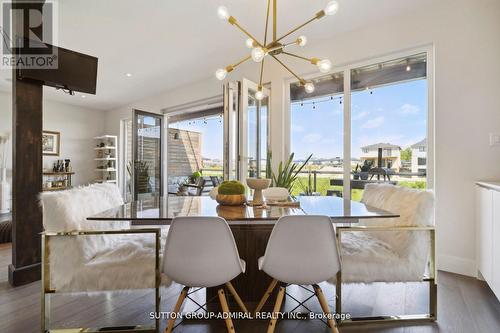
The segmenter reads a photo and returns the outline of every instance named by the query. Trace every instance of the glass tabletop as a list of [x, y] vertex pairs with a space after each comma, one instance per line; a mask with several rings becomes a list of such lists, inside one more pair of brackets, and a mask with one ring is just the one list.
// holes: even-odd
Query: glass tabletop
[[239, 206], [221, 206], [214, 200], [206, 196], [184, 196], [170, 196], [168, 197], [159, 197], [141, 201], [131, 202], [89, 217], [88, 220], [118, 220], [152, 222], [160, 224], [169, 224], [169, 221], [178, 216], [219, 216], [230, 222], [274, 223], [280, 217], [286, 215], [324, 215], [328, 216], [338, 223], [345, 223], [356, 222], [360, 219], [383, 218], [397, 217], [400, 215], [368, 206], [362, 203], [331, 196], [325, 196], [297, 197], [299, 203], [298, 207], [282, 206], [252, 207], [247, 205]]

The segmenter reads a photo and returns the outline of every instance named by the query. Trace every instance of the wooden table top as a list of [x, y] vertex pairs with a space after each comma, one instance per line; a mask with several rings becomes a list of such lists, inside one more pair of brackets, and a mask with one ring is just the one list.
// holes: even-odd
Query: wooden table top
[[349, 223], [356, 222], [361, 219], [398, 217], [400, 215], [368, 206], [362, 203], [330, 196], [299, 197], [300, 207], [288, 207], [272, 206], [262, 207], [240, 206], [222, 206], [208, 196], [190, 197], [183, 197], [169, 196], [128, 203], [87, 218], [90, 220], [121, 220], [168, 225], [173, 218], [179, 216], [218, 216], [227, 220], [229, 224], [274, 224], [279, 217], [286, 215], [324, 215], [328, 216], [338, 223]]

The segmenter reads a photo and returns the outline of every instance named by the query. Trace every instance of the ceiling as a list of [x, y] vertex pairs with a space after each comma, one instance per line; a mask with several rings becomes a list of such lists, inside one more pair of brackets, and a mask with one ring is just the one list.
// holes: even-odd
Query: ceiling
[[[257, 36], [263, 36], [266, 0], [185, 0], [179, 1], [163, 0], [58, 0], [58, 40], [57, 45], [99, 57], [97, 94], [81, 98], [80, 94], [69, 96], [53, 89], [46, 89], [46, 97], [66, 103], [104, 110], [115, 108], [177, 87], [211, 77], [215, 70], [239, 59], [246, 53], [245, 36], [229, 24], [218, 19], [216, 13], [218, 5], [225, 5], [244, 27]], [[308, 37], [308, 44], [314, 42], [420, 8], [433, 0], [340, 0], [340, 9], [336, 16], [326, 18], [303, 29], [302, 33]], [[283, 33], [302, 23], [324, 7], [329, 0], [283, 0], [278, 2], [278, 33]], [[10, 71], [2, 70], [0, 74], [0, 91], [11, 91]], [[132, 77], [126, 77], [125, 73], [131, 73]]]

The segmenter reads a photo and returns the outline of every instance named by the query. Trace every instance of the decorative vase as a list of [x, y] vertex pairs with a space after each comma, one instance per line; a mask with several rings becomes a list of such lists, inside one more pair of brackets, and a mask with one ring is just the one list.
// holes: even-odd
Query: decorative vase
[[243, 194], [227, 195], [217, 194], [216, 197], [216, 201], [221, 205], [237, 206], [242, 205], [246, 202], [246, 196]]
[[5, 168], [1, 168], [0, 170], [1, 174], [0, 183], [0, 214], [10, 213], [10, 185], [7, 181], [7, 178], [6, 173], [7, 169]]
[[262, 190], [266, 189], [270, 186], [271, 182], [271, 179], [251, 178], [247, 178], [246, 180], [248, 187], [254, 190], [252, 204], [256, 206], [257, 205], [262, 205], [264, 202], [263, 197]]

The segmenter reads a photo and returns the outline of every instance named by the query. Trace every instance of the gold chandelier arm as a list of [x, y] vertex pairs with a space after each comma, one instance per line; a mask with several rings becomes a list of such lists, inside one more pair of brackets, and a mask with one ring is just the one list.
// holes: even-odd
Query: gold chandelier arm
[[280, 64], [290, 73], [303, 85], [306, 83], [304, 79], [301, 78], [296, 74], [287, 66], [274, 55], [270, 55]]
[[226, 67], [226, 71], [229, 72], [233, 71], [234, 69], [235, 68], [245, 62], [251, 58], [251, 55], [248, 55], [237, 62], [231, 65], [229, 65]]
[[264, 49], [266, 48], [260, 43], [259, 43], [257, 39], [253, 36], [245, 29], [241, 26], [233, 16], [231, 16], [228, 18], [228, 22], [233, 25], [235, 26], [246, 35], [250, 38], [260, 47]]
[[265, 58], [264, 58], [261, 63], [260, 74], [259, 84], [259, 88], [262, 88], [263, 75], [264, 71], [264, 64]]
[[267, 41], [268, 27], [270, 12], [270, 1], [272, 0], [268, 0], [267, 5], [267, 12], [266, 17], [265, 30], [264, 41], [264, 45], [267, 45]]
[[325, 16], [325, 13], [323, 9], [322, 11], [318, 12], [314, 17], [302, 24], [298, 26], [279, 38], [275, 41], [279, 41], [295, 32], [299, 30], [310, 23], [316, 20], [318, 20], [324, 16]]
[[273, 41], [276, 42], [277, 34], [277, 0], [273, 0]]
[[314, 59], [315, 58], [309, 58], [305, 57], [295, 54], [283, 51], [282, 54], [283, 54], [294, 57], [307, 61], [312, 63]]

